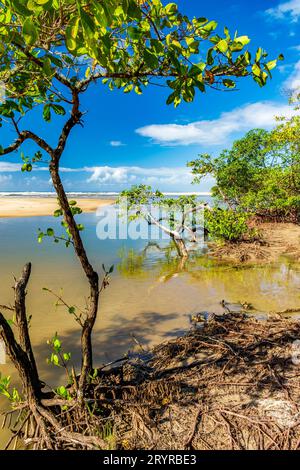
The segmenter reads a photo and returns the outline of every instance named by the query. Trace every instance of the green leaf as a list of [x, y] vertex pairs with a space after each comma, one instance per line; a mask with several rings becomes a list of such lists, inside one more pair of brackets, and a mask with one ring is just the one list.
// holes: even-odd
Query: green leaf
[[51, 64], [51, 59], [48, 57], [46, 57], [43, 62], [43, 69], [45, 72], [47, 76], [51, 76], [53, 73], [52, 67]]
[[258, 48], [257, 52], [256, 53], [255, 61], [258, 62], [259, 62], [262, 56], [263, 51], [262, 48]]
[[63, 106], [56, 104], [51, 104], [51, 108], [54, 110], [55, 114], [60, 115], [65, 115], [66, 113], [66, 112]]
[[178, 8], [177, 4], [173, 3], [170, 3], [166, 5], [165, 9], [166, 13], [168, 16], [172, 16], [174, 15], [178, 12]]
[[202, 29], [209, 33], [213, 31], [217, 28], [218, 24], [216, 21], [210, 21], [210, 22], [202, 27]]
[[57, 338], [55, 338], [53, 342], [53, 346], [56, 351], [60, 351], [61, 347], [61, 343], [59, 339]]
[[134, 85], [132, 84], [128, 84], [124, 89], [124, 93], [128, 93], [132, 91], [134, 87]]
[[252, 71], [254, 75], [259, 77], [261, 74], [261, 68], [256, 64], [255, 63], [252, 67]]
[[54, 354], [52, 354], [51, 357], [51, 361], [54, 365], [59, 366], [59, 359], [58, 355]]
[[224, 39], [220, 41], [217, 45], [218, 46], [216, 46], [219, 51], [223, 53], [226, 53], [228, 49], [228, 44], [226, 40]]
[[72, 18], [68, 25], [66, 31], [66, 33], [68, 36], [69, 34], [72, 39], [76, 39], [78, 34], [80, 18], [76, 16], [77, 17]]
[[136, 27], [130, 26], [127, 30], [129, 38], [135, 41], [140, 39], [142, 37], [143, 33], [144, 32], [137, 28]]
[[38, 235], [38, 243], [42, 243], [44, 235], [43, 231], [42, 233], [41, 231]]
[[227, 88], [234, 88], [236, 87], [236, 83], [233, 80], [229, 79], [225, 79], [224, 78], [223, 83]]
[[14, 0], [13, 5], [14, 3], [14, 8], [16, 9], [18, 13], [25, 16], [25, 17], [30, 15], [33, 13], [23, 4], [26, 2], [19, 0]]
[[151, 68], [155, 69], [158, 65], [158, 61], [157, 57], [146, 49], [144, 52], [144, 59], [146, 64]]
[[243, 45], [244, 46], [250, 43], [250, 38], [247, 36], [241, 36], [236, 38], [235, 37], [234, 41], [239, 43]]
[[50, 122], [51, 120], [51, 111], [50, 106], [51, 105], [47, 104], [44, 106], [43, 113], [43, 118], [46, 122]]
[[274, 69], [277, 65], [277, 60], [273, 60], [271, 61], [270, 61], [267, 63], [266, 64], [267, 69], [270, 70]]
[[56, 209], [54, 212], [54, 217], [58, 217], [62, 216], [62, 210], [60, 209]]
[[34, 24], [34, 23], [31, 18], [26, 18], [26, 19], [23, 24], [23, 27], [22, 32], [26, 43], [31, 46], [32, 45], [37, 41], [38, 37], [38, 33], [37, 29]]

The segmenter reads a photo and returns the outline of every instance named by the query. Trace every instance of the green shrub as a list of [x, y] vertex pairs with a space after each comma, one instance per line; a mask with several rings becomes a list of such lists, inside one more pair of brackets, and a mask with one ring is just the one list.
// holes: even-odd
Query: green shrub
[[249, 224], [250, 215], [246, 213], [232, 210], [218, 209], [217, 208], [210, 210], [206, 210], [205, 215], [205, 227], [208, 231], [212, 239], [216, 240], [232, 242], [237, 242], [249, 239], [254, 236], [255, 232], [253, 229], [249, 228], [248, 222]]

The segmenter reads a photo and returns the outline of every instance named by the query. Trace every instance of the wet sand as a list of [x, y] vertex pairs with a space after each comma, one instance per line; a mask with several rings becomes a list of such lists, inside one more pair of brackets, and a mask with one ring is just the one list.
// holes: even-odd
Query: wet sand
[[[28, 217], [53, 215], [53, 212], [58, 208], [58, 204], [56, 198], [38, 197], [0, 197], [0, 217], [3, 218]], [[77, 198], [76, 200], [80, 208], [86, 213], [94, 212], [100, 207], [112, 204], [115, 201], [109, 199]]]

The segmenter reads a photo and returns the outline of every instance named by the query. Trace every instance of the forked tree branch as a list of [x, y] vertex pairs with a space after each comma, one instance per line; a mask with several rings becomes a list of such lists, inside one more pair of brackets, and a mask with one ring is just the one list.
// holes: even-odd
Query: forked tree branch
[[0, 149], [0, 156], [6, 155], [11, 153], [19, 149], [23, 143], [27, 140], [33, 140], [38, 146], [49, 154], [51, 154], [53, 151], [52, 147], [43, 139], [32, 132], [27, 130], [25, 130], [20, 132], [18, 137], [12, 144], [5, 148]]

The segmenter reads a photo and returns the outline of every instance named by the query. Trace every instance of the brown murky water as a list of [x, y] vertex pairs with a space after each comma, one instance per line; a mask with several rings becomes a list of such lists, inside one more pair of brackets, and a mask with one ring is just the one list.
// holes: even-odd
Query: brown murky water
[[[146, 348], [175, 336], [189, 328], [189, 315], [205, 310], [219, 312], [223, 311], [220, 302], [223, 298], [230, 302], [249, 301], [259, 311], [270, 311], [296, 307], [300, 305], [300, 264], [284, 258], [275, 263], [253, 266], [231, 266], [213, 261], [205, 255], [194, 257], [184, 266], [171, 256], [168, 247], [161, 251], [154, 247], [144, 250], [146, 242], [102, 241], [97, 240], [95, 229], [98, 219], [93, 215], [83, 215], [82, 220], [86, 227], [84, 235], [92, 262], [101, 269], [102, 262], [107, 266], [116, 265], [110, 286], [101, 297], [100, 313], [94, 332], [94, 348], [96, 365], [116, 359], [136, 346], [133, 336]], [[58, 292], [62, 287], [64, 300], [73, 305], [84, 305], [87, 292], [87, 285], [72, 251], [46, 241], [41, 245], [37, 244], [35, 234], [38, 227], [45, 228], [54, 224], [52, 218], [41, 218], [0, 220], [0, 304], [6, 304], [12, 301], [13, 274], [18, 276], [24, 263], [30, 260], [34, 264], [27, 300], [29, 313], [33, 314], [31, 334], [41, 378], [51, 386], [64, 382], [60, 369], [47, 365], [46, 358], [50, 355], [46, 341], [58, 332], [66, 351], [71, 351], [74, 364], [79, 365], [78, 347], [79, 343], [78, 328], [72, 316], [64, 308], [55, 306], [55, 300], [49, 293], [42, 290], [45, 286]], [[14, 370], [9, 362], [0, 366], [2, 375], [11, 375], [13, 384], [19, 383]], [[0, 429], [0, 449], [7, 437], [8, 432]], [[4, 398], [0, 398], [0, 408], [5, 409], [8, 405]]]

